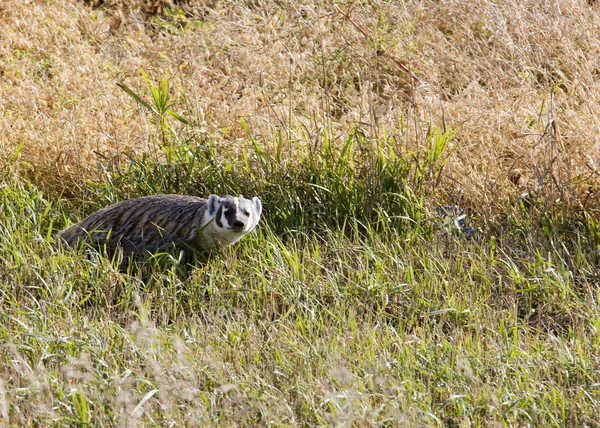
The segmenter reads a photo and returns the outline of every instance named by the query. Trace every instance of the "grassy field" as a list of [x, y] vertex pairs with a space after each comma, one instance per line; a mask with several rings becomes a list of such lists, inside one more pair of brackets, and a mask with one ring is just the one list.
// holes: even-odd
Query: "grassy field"
[[[11, 426], [600, 426], [600, 216], [598, 211], [600, 128], [600, 8], [584, 0], [479, 2], [439, 1], [158, 1], [4, 0], [0, 6], [0, 425]], [[205, 262], [185, 266], [166, 254], [122, 271], [108, 258], [54, 249], [56, 232], [114, 201], [156, 193], [259, 195], [265, 211], [255, 232]], [[442, 218], [437, 207], [456, 204], [465, 209], [472, 235]]]

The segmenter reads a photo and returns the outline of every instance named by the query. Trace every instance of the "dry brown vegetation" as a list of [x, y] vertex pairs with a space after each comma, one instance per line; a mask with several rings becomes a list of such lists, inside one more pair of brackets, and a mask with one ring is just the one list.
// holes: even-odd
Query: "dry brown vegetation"
[[235, 152], [246, 135], [239, 119], [245, 119], [255, 135], [269, 141], [276, 130], [283, 130], [290, 147], [304, 143], [305, 130], [329, 129], [335, 138], [342, 138], [354, 124], [362, 126], [372, 138], [388, 138], [409, 148], [422, 145], [429, 125], [456, 127], [455, 153], [447, 170], [445, 189], [454, 200], [467, 199], [472, 207], [487, 212], [506, 196], [536, 191], [588, 203], [596, 196], [599, 138], [600, 66], [599, 9], [583, 1], [419, 2], [327, 2], [221, 1], [157, 2], [158, 8], [148, 7], [149, 2], [96, 2], [96, 8], [83, 2], [54, 0], [46, 2], [7, 0], [1, 5], [0, 68], [2, 96], [0, 125], [3, 157], [9, 156], [19, 144], [25, 145], [20, 159], [31, 164], [29, 173], [41, 187], [62, 187], [70, 182], [64, 178], [95, 177], [94, 150], [105, 154], [149, 148], [153, 128], [132, 111], [132, 100], [115, 84], [122, 81], [134, 88], [144, 88], [140, 68], [158, 80], [166, 71], [174, 87], [184, 89], [190, 105], [178, 104], [178, 111], [195, 120], [198, 127], [223, 144], [224, 149]]

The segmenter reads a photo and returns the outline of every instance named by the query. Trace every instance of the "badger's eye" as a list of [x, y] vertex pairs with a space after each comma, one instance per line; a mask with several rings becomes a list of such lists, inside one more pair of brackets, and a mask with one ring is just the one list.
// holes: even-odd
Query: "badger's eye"
[[242, 212], [245, 216], [249, 216], [249, 212], [247, 210], [243, 210]]
[[229, 216], [231, 212], [230, 210], [225, 210], [224, 213], [225, 216]]

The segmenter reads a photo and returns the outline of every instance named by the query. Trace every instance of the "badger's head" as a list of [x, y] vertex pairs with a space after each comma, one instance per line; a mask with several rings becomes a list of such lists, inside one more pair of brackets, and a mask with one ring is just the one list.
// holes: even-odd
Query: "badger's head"
[[213, 227], [218, 234], [224, 236], [232, 234], [239, 234], [240, 237], [249, 232], [258, 224], [262, 211], [262, 205], [259, 198], [255, 196], [252, 200], [229, 196], [220, 197], [216, 195], [211, 195], [208, 200], [208, 214], [213, 219]]

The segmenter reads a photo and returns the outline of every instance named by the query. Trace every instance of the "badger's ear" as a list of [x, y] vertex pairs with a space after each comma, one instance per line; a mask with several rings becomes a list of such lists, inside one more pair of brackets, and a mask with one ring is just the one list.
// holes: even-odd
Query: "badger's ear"
[[258, 197], [254, 197], [252, 200], [255, 212], [257, 215], [257, 217], [260, 217], [262, 212], [262, 204], [259, 198]]
[[209, 216], [214, 217], [216, 214], [220, 204], [220, 200], [219, 196], [215, 195], [210, 195], [208, 201], [208, 210]]

